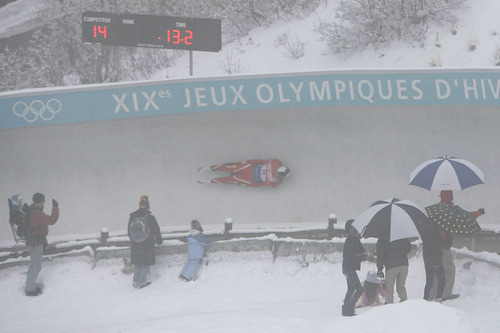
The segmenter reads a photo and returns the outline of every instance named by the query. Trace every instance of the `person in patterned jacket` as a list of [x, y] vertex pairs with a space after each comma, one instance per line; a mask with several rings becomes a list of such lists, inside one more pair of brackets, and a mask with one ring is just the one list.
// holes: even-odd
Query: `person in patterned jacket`
[[252, 160], [212, 165], [208, 167], [203, 167], [198, 170], [200, 172], [208, 170], [215, 171], [222, 171], [229, 172], [230, 175], [211, 179], [199, 180], [198, 183], [208, 183], [231, 184], [235, 184], [243, 186], [258, 187], [263, 187], [267, 186], [271, 187], [275, 187], [281, 183], [282, 179], [286, 178], [290, 172], [289, 168], [285, 166], [277, 159], [254, 159]]

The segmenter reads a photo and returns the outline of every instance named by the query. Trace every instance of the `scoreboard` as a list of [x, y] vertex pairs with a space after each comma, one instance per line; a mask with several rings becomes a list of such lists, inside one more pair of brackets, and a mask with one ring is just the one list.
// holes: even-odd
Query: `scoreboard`
[[216, 19], [191, 18], [147, 15], [129, 14], [114, 14], [103, 12], [86, 11], [82, 15], [82, 37], [84, 42], [121, 46], [154, 48], [175, 49], [199, 51], [218, 52], [222, 49], [221, 34], [221, 21]]

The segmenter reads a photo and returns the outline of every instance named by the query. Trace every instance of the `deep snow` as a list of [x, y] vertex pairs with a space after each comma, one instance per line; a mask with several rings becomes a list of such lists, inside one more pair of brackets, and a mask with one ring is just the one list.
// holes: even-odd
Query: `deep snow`
[[[221, 224], [229, 216], [239, 223], [296, 223], [325, 221], [330, 213], [338, 214], [340, 221], [355, 217], [374, 201], [391, 197], [414, 200], [423, 208], [438, 201], [437, 194], [408, 185], [410, 171], [425, 160], [447, 154], [471, 160], [484, 171], [486, 184], [455, 193], [456, 203], [469, 211], [484, 207], [487, 213], [478, 220], [482, 226], [498, 224], [499, 209], [495, 203], [500, 193], [498, 162], [497, 130], [500, 125], [494, 107], [471, 106], [437, 106], [410, 109], [380, 106], [356, 108], [323, 109], [313, 113], [308, 110], [263, 110], [252, 112], [223, 112], [138, 119], [125, 122], [105, 122], [2, 131], [0, 145], [2, 154], [18, 161], [15, 165], [8, 158], [0, 161], [4, 198], [21, 192], [29, 203], [34, 192], [41, 191], [49, 198], [55, 197], [61, 204], [62, 218], [51, 231], [51, 236], [98, 232], [103, 226], [115, 231], [122, 229], [128, 213], [136, 206], [138, 195], [149, 194], [154, 212], [165, 231], [196, 218], [207, 224]], [[311, 17], [260, 28], [238, 42], [226, 45], [220, 53], [195, 52], [195, 75], [224, 75], [219, 65], [232, 53], [242, 66], [241, 74], [303, 71], [351, 68], [409, 68], [428, 67], [427, 50], [401, 45], [386, 46], [383, 57], [372, 49], [343, 59], [325, 53], [326, 44], [318, 40], [313, 31], [319, 17], [332, 14], [332, 1], [323, 3]], [[456, 36], [444, 29], [440, 34], [443, 56], [443, 67], [454, 67], [448, 53], [471, 68], [491, 66], [496, 48], [494, 15], [488, 8], [471, 8], [464, 13], [464, 21]], [[210, 177], [211, 173], [197, 173], [196, 169], [207, 164], [271, 157], [279, 158], [291, 168], [293, 174], [277, 188], [270, 190], [198, 185], [196, 179]], [[281, 49], [274, 47], [274, 38], [283, 31], [296, 32], [307, 44], [305, 57], [296, 60], [285, 57]], [[188, 76], [187, 57], [178, 59], [176, 66], [158, 73], [155, 78]], [[473, 27], [481, 42], [475, 52], [466, 52], [467, 32]], [[0, 240], [12, 239], [8, 225], [4, 222], [0, 227]], [[136, 157], [139, 153], [154, 157], [148, 168]], [[18, 142], [42, 142], [28, 149], [17, 149]], [[449, 116], [453, 112], [455, 122], [450, 127], [441, 125]], [[7, 205], [0, 205], [0, 216], [7, 216]], [[490, 9], [498, 8], [499, 4], [492, 1]], [[39, 163], [26, 163], [35, 157]], [[221, 131], [221, 123], [228, 125]], [[30, 177], [39, 174], [35, 181]], [[386, 163], [395, 160], [400, 163]]]
[[[161, 256], [152, 270], [151, 285], [141, 290], [132, 288], [132, 276], [124, 272], [123, 259], [100, 260], [94, 268], [91, 259], [85, 256], [55, 259], [45, 263], [39, 278], [45, 289], [41, 296], [32, 298], [24, 296], [23, 291], [27, 265], [0, 270], [2, 285], [2, 301], [0, 305], [0, 321], [4, 332], [23, 332], [44, 330], [50, 332], [329, 332], [345, 333], [350, 332], [423, 333], [452, 332], [457, 333], [496, 332], [500, 324], [497, 310], [500, 305], [500, 290], [497, 285], [499, 269], [487, 263], [475, 261], [467, 268], [470, 259], [456, 259], [457, 277], [454, 291], [461, 294], [460, 298], [441, 303], [429, 302], [422, 300], [425, 277], [422, 256], [411, 258], [407, 287], [409, 300], [401, 304], [395, 294], [395, 304], [358, 309], [357, 317], [341, 317], [340, 311], [346, 288], [345, 278], [341, 272], [341, 252], [323, 256], [307, 256], [308, 265], [304, 265], [299, 257], [278, 258], [274, 264], [270, 252], [258, 252], [238, 253], [217, 252], [208, 254], [210, 262], [203, 270], [198, 281], [186, 283], [179, 280], [178, 276], [185, 259], [184, 255]], [[375, 264], [364, 262], [358, 276], [363, 280], [368, 270], [376, 269]], [[498, 263], [497, 254], [482, 254], [488, 259]]]

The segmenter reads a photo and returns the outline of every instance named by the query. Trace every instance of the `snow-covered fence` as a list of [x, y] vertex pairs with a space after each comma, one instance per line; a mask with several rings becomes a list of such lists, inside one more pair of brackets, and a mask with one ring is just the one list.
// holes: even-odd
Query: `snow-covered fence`
[[[212, 262], [222, 261], [229, 257], [233, 260], [239, 258], [243, 260], [250, 252], [253, 256], [257, 253], [265, 258], [275, 261], [279, 258], [287, 257], [307, 265], [311, 262], [323, 260], [331, 261], [339, 260], [345, 238], [345, 231], [330, 222], [327, 229], [306, 229], [257, 230], [242, 232], [206, 232], [214, 241], [206, 251]], [[130, 242], [127, 236], [123, 235], [107, 238], [99, 237], [81, 240], [61, 241], [50, 243], [46, 251], [45, 260], [55, 260], [62, 257], [87, 256], [95, 263], [102, 259], [122, 258], [126, 261], [130, 256]], [[474, 238], [455, 238], [454, 247], [462, 250], [456, 251], [457, 256], [465, 256], [482, 261], [488, 262], [500, 268], [500, 262], [490, 259], [498, 257], [499, 233], [483, 231]], [[177, 257], [184, 261], [187, 251], [187, 241], [188, 231], [173, 233], [163, 233], [164, 243], [157, 247], [157, 256]], [[25, 245], [16, 245], [0, 247], [0, 269], [16, 265], [27, 265], [29, 261], [29, 251]], [[375, 239], [363, 239], [364, 247], [375, 254]], [[413, 249], [411, 255], [419, 255], [421, 242], [413, 242]], [[478, 254], [472, 251], [484, 251], [485, 243], [489, 248], [488, 256]]]
[[[298, 260], [306, 261], [307, 256], [311, 255], [316, 257], [342, 251], [344, 233], [344, 229], [335, 229], [330, 222], [328, 228], [304, 229], [253, 230], [242, 232], [230, 232], [226, 229], [223, 233], [206, 231], [207, 235], [215, 241], [206, 249], [212, 260], [218, 261], [229, 253], [235, 254], [240, 253], [259, 252], [275, 261], [277, 257], [297, 256]], [[96, 264], [101, 259], [120, 258], [130, 258], [130, 240], [124, 235], [109, 237], [102, 233], [99, 237], [82, 240], [58, 241], [49, 244], [45, 252], [45, 260], [54, 260], [61, 257], [75, 256], [82, 255], [91, 257]], [[164, 243], [157, 247], [157, 256], [171, 256], [180, 255], [184, 257], [187, 252], [187, 240], [188, 232], [167, 233], [163, 234]], [[29, 250], [23, 243], [0, 248], [0, 268], [16, 265], [26, 265], [29, 261]]]

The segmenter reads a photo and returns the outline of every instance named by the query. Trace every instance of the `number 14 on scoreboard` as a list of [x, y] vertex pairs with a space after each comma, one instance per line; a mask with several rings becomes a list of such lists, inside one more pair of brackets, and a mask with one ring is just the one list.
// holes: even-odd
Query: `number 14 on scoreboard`
[[100, 26], [94, 25], [94, 29], [93, 27], [94, 33], [94, 38], [98, 38], [98, 33], [101, 34], [104, 39], [107, 39], [107, 26]]

